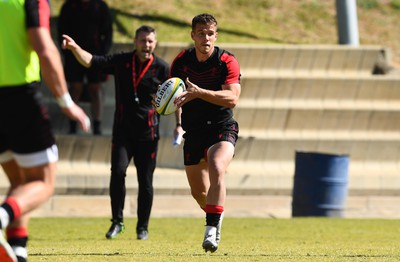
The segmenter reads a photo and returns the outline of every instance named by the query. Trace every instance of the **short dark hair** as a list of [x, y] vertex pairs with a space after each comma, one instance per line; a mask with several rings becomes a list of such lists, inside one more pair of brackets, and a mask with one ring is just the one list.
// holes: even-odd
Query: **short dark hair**
[[217, 21], [213, 15], [205, 13], [195, 16], [192, 20], [192, 31], [194, 31], [196, 27], [197, 24], [215, 24], [216, 28], [218, 24]]
[[136, 30], [135, 34], [135, 38], [137, 38], [137, 37], [141, 32], [150, 33], [156, 33], [156, 31], [153, 27], [146, 25], [144, 25], [140, 27]]

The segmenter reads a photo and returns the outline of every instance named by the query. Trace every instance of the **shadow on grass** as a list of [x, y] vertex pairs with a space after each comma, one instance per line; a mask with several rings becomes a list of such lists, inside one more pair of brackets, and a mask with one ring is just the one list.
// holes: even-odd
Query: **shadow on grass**
[[[133, 33], [130, 33], [120, 20], [120, 17], [126, 17], [124, 18], [134, 19], [143, 22], [159, 22], [167, 24], [174, 27], [187, 29], [191, 27], [191, 23], [176, 19], [167, 16], [161, 15], [148, 15], [146, 14], [142, 15], [126, 12], [120, 9], [112, 8], [111, 10], [113, 14], [114, 18], [114, 22], [119, 33], [128, 37], [133, 38]], [[225, 29], [221, 26], [218, 30], [219, 32], [231, 35], [236, 36], [252, 39], [260, 39], [258, 36], [250, 33], [237, 31], [233, 30]], [[269, 39], [272, 41], [278, 41], [280, 40], [274, 39]]]
[[[186, 29], [191, 27], [191, 23], [176, 19], [163, 15], [149, 15], [145, 14], [143, 15], [132, 13], [127, 12], [116, 8], [110, 8], [113, 18], [113, 22], [116, 28], [117, 32], [126, 37], [132, 39], [134, 38], [134, 32], [130, 32], [131, 30], [125, 26], [123, 22], [123, 18], [126, 18], [140, 21], [141, 23], [150, 22], [159, 22], [178, 28]], [[274, 43], [281, 43], [282, 40], [274, 38], [266, 38], [257, 36], [257, 35], [246, 32], [237, 31], [237, 30], [224, 29], [223, 27], [219, 27], [218, 32], [233, 36], [241, 37], [253, 40], [267, 40]], [[57, 35], [57, 30], [58, 16], [52, 16], [50, 24], [51, 24], [51, 32], [55, 40], [58, 42]]]

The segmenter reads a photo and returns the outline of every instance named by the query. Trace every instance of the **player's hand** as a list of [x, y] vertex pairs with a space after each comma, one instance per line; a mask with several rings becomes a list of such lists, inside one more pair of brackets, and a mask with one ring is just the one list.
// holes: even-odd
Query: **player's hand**
[[70, 36], [63, 34], [62, 37], [63, 37], [62, 44], [62, 49], [68, 49], [72, 50], [78, 46], [76, 43]]
[[186, 103], [198, 97], [198, 95], [200, 88], [196, 85], [188, 80], [190, 79], [188, 78], [186, 78], [185, 83], [186, 83], [186, 87], [185, 91], [180, 94], [180, 95], [176, 97], [174, 101], [175, 105], [179, 108], [183, 106]]
[[77, 121], [80, 125], [81, 129], [85, 132], [89, 132], [91, 128], [91, 125], [89, 117], [86, 114], [78, 105], [74, 104], [73, 106], [67, 107], [62, 108], [63, 113], [67, 115], [70, 119]]

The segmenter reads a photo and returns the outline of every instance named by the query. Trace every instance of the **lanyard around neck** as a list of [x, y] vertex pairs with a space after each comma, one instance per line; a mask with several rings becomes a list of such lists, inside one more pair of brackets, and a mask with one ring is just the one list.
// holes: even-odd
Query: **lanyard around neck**
[[140, 83], [145, 74], [148, 70], [152, 63], [154, 59], [154, 57], [152, 53], [149, 60], [148, 60], [146, 65], [144, 69], [142, 71], [140, 65], [139, 71], [139, 75], [140, 76], [136, 77], [136, 58], [135, 54], [133, 54], [132, 59], [132, 82], [134, 90], [135, 100], [138, 104], [139, 102], [139, 100], [137, 94], [137, 90]]

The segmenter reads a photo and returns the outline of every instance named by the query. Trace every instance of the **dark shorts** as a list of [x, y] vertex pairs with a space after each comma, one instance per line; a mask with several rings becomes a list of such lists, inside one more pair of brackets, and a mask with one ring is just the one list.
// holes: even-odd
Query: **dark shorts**
[[64, 69], [65, 75], [67, 82], [83, 82], [86, 76], [86, 78], [88, 83], [98, 83], [103, 82], [107, 80], [107, 75], [102, 73], [98, 70], [93, 69], [91, 68], [87, 68], [81, 65], [74, 57], [69, 54], [67, 54], [66, 56], [65, 54]]
[[24, 86], [4, 88], [0, 88], [0, 153], [10, 150], [16, 153], [24, 154], [36, 152], [44, 150], [55, 144], [55, 139], [52, 131], [47, 108], [43, 103], [42, 98], [42, 94], [38, 91], [41, 87], [39, 83], [35, 83], [28, 86]]
[[222, 141], [226, 141], [231, 143], [235, 146], [238, 138], [238, 134], [239, 130], [238, 124], [235, 120], [231, 120], [222, 125], [206, 127], [201, 132], [191, 133], [185, 133], [184, 136], [185, 140], [183, 149], [184, 157], [184, 165], [195, 165], [199, 163], [203, 159], [207, 159], [207, 152], [210, 147], [215, 144]]

